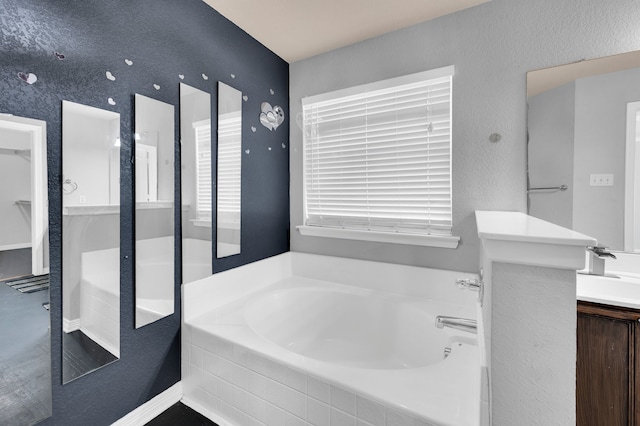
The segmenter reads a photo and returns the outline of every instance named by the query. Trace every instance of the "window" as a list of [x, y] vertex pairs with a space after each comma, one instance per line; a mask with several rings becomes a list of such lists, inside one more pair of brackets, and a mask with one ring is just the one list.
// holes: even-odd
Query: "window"
[[210, 120], [204, 120], [199, 122], [193, 123], [195, 133], [196, 147], [196, 222], [208, 222], [210, 227], [212, 212], [211, 155], [211, 127]]
[[451, 100], [453, 67], [447, 67], [302, 99], [304, 123], [304, 160], [305, 224], [300, 230], [303, 234], [452, 247], [457, 246], [458, 238], [452, 236], [451, 169]]
[[220, 115], [218, 126], [218, 161], [217, 165], [218, 181], [218, 191], [217, 204], [218, 224], [222, 223], [235, 222], [235, 225], [226, 225], [234, 228], [238, 227], [238, 222], [240, 218], [241, 196], [241, 133], [242, 121], [241, 110]]

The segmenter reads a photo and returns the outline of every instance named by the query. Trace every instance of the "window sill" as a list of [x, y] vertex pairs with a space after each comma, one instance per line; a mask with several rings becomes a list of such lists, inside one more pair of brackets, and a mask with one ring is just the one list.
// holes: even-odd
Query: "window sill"
[[308, 226], [302, 225], [297, 228], [301, 235], [309, 236], [333, 238], [356, 240], [397, 244], [456, 249], [459, 243], [461, 237], [453, 236], [419, 235], [372, 231], [351, 230], [336, 228], [331, 228], [315, 226]]

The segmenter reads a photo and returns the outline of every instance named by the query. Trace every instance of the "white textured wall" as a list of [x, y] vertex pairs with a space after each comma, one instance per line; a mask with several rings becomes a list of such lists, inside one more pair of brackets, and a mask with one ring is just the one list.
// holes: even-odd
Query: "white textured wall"
[[[115, 170], [119, 170], [119, 163], [117, 169], [112, 169], [112, 152], [119, 153], [119, 148], [114, 147], [115, 138], [119, 135], [116, 130], [119, 126], [119, 121], [106, 119], [86, 114], [79, 114], [74, 108], [63, 111], [63, 155], [64, 159], [63, 172], [64, 179], [70, 179], [77, 184], [77, 190], [64, 195], [63, 206], [90, 205], [101, 205], [118, 204], [110, 202], [114, 188], [119, 186], [112, 183], [111, 176]], [[118, 123], [117, 127], [112, 126], [114, 121]], [[85, 202], [80, 202], [80, 197], [84, 197]], [[116, 179], [119, 180], [119, 172]]]
[[[486, 4], [292, 64], [290, 68], [291, 155], [291, 250], [475, 272], [478, 268], [478, 242], [473, 215], [474, 210], [510, 210], [525, 211], [526, 117], [526, 71], [640, 49], [640, 3], [636, 0], [618, 0], [614, 2], [598, 0], [493, 0]], [[302, 189], [302, 135], [295, 118], [301, 111], [301, 97], [452, 64], [455, 65], [453, 116], [453, 179], [454, 233], [462, 238], [462, 245], [455, 250], [369, 243], [301, 236], [294, 228], [303, 222]], [[487, 137], [496, 131], [503, 136], [501, 143], [492, 144]]]
[[567, 185], [568, 189], [564, 191], [534, 191], [529, 194], [529, 215], [569, 228], [572, 228], [573, 201], [574, 185], [573, 186], [575, 94], [575, 83], [571, 82], [528, 99], [528, 134], [529, 138], [528, 157], [529, 183], [531, 187], [551, 187], [563, 185]]
[[493, 263], [491, 286], [491, 372], [492, 424], [496, 426], [517, 425], [532, 425], [547, 426], [575, 425], [575, 373], [576, 351], [576, 271], [499, 263]]

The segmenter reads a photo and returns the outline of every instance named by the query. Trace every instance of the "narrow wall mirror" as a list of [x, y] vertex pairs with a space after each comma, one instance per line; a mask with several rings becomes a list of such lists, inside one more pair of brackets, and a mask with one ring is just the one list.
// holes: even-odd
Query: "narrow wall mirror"
[[188, 283], [207, 277], [213, 273], [212, 260], [212, 198], [211, 115], [211, 98], [210, 94], [180, 82], [180, 110], [182, 209], [182, 283]]
[[221, 82], [218, 82], [217, 175], [216, 187], [217, 191], [217, 224], [216, 235], [217, 241], [216, 258], [222, 258], [241, 253], [241, 189], [242, 119], [242, 92]]
[[136, 308], [135, 322], [137, 329], [174, 313], [174, 136], [175, 127], [174, 118], [174, 106], [136, 93], [135, 98], [135, 188], [136, 209], [135, 218], [136, 247], [135, 254], [136, 276], [135, 282]]
[[640, 100], [640, 51], [528, 72], [527, 77], [528, 115], [528, 192], [529, 214], [594, 237], [603, 245], [619, 251], [640, 252], [640, 242], [636, 220], [640, 212], [640, 185], [636, 176], [640, 176], [640, 156], [635, 148], [639, 140], [638, 114], [634, 108]]
[[0, 234], [0, 424], [32, 425], [52, 414], [51, 382], [48, 256], [48, 220], [46, 123], [39, 120], [2, 115], [0, 119]]
[[118, 359], [120, 350], [120, 143], [120, 114], [67, 101], [63, 101], [62, 135], [63, 193], [63, 238], [62, 245], [63, 267], [63, 384], [68, 382]]

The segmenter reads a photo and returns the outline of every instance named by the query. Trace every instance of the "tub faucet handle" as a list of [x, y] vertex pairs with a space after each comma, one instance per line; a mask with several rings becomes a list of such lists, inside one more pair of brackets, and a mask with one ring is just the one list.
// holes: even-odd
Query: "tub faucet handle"
[[459, 288], [463, 289], [467, 289], [476, 291], [480, 291], [481, 288], [483, 283], [479, 280], [474, 278], [458, 278], [460, 279], [456, 279], [456, 284]]
[[479, 278], [460, 278], [456, 279], [456, 285], [461, 289], [473, 290], [478, 292], [478, 300], [481, 306], [483, 305], [484, 287], [484, 272], [483, 268], [480, 268]]

